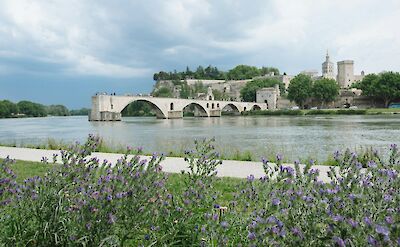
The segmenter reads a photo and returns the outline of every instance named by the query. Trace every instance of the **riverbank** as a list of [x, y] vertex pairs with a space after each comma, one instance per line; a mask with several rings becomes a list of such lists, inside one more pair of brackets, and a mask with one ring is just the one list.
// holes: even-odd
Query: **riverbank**
[[368, 115], [391, 114], [400, 114], [400, 108], [373, 108], [369, 109], [312, 109], [292, 110], [288, 109], [268, 110], [257, 110], [245, 112], [242, 112], [242, 115], [247, 116], [297, 116], [320, 115]]
[[[279, 152], [273, 152], [271, 148], [270, 152], [259, 155], [247, 150], [244, 151], [236, 150], [232, 154], [220, 153], [220, 159], [225, 160], [248, 162], [256, 162], [265, 159], [276, 164], [278, 155], [284, 163], [292, 163], [295, 161], [287, 159], [285, 153]], [[17, 146], [16, 144], [4, 144], [0, 143], [0, 148], [17, 148], [33, 150], [42, 150], [46, 152], [50, 150], [55, 151], [66, 150], [76, 143], [70, 143], [60, 140], [49, 138], [45, 143], [39, 144], [25, 144]], [[335, 151], [346, 152], [354, 152], [358, 154], [360, 161], [370, 157], [374, 150], [372, 147], [362, 147], [352, 150], [348, 148], [343, 150], [335, 150], [324, 159], [319, 160], [314, 157], [310, 157], [301, 159], [296, 159], [301, 163], [306, 163], [312, 159], [314, 163], [324, 166], [337, 166], [338, 162], [333, 158], [333, 154]], [[110, 154], [112, 155], [117, 154], [139, 155], [149, 157], [154, 153], [152, 152], [144, 151], [143, 147], [130, 147], [132, 146], [125, 147], [119, 144], [117, 147], [113, 147], [100, 138], [100, 142], [96, 150], [97, 153]], [[185, 151], [173, 150], [162, 154], [172, 158], [181, 158], [185, 157]]]
[[[244, 151], [235, 150], [232, 154], [220, 153], [221, 160], [246, 161], [250, 161], [255, 162], [260, 160], [264, 158], [272, 162], [277, 162], [277, 155], [279, 155], [285, 163], [292, 163], [293, 161], [286, 158], [285, 154], [281, 153], [274, 153], [270, 152], [260, 156], [257, 155], [248, 150]], [[0, 147], [21, 148], [33, 149], [38, 150], [51, 150], [55, 151], [68, 149], [74, 143], [69, 143], [49, 138], [46, 143], [38, 144], [25, 144], [17, 146], [16, 144], [6, 144], [0, 143]], [[138, 155], [151, 156], [153, 153], [143, 151], [143, 147], [124, 147], [121, 145], [118, 147], [113, 147], [102, 142], [101, 142], [96, 151], [100, 153], [115, 154], [129, 153], [131, 155]], [[319, 165], [328, 166], [336, 166], [337, 162], [330, 156], [323, 160], [318, 160], [314, 159]], [[184, 151], [175, 150], [163, 153], [169, 157], [179, 158], [183, 158], [185, 155]], [[364, 156], [368, 154], [371, 150], [367, 148], [358, 150]], [[300, 159], [299, 161], [303, 163], [308, 162], [308, 159]]]
[[[257, 178], [263, 177], [265, 174], [263, 167], [263, 162], [243, 161], [227, 160], [223, 160], [221, 165], [217, 169], [217, 177], [247, 178], [249, 175], [253, 175]], [[61, 164], [60, 151], [39, 149], [20, 148], [10, 147], [0, 147], [0, 158], [4, 159], [8, 156], [13, 159], [25, 161], [39, 162], [47, 158], [50, 163], [56, 153], [57, 157], [56, 163]], [[188, 171], [188, 164], [183, 158], [173, 157], [166, 157], [161, 163], [164, 172], [171, 173], [181, 173], [181, 171]], [[116, 161], [125, 155], [121, 153], [109, 153], [95, 152], [88, 158], [96, 157], [101, 161], [106, 160], [115, 165]], [[328, 181], [330, 180], [327, 174], [330, 169], [330, 166], [314, 165], [313, 168], [320, 170], [320, 179], [323, 181]], [[144, 159], [149, 160], [152, 156], [140, 155], [140, 159]], [[284, 164], [287, 166], [294, 168], [294, 164]], [[274, 166], [274, 163], [269, 163], [269, 165]], [[132, 154], [127, 157], [132, 158]]]

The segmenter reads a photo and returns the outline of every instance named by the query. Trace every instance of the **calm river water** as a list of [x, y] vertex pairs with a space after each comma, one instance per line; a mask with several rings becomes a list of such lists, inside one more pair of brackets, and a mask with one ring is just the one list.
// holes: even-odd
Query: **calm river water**
[[91, 133], [100, 135], [111, 146], [118, 147], [130, 145], [134, 147], [143, 146], [146, 152], [159, 152], [182, 151], [191, 147], [194, 139], [216, 137], [216, 145], [220, 152], [231, 155], [236, 152], [252, 151], [254, 159], [264, 156], [268, 157], [276, 153], [282, 153], [286, 160], [304, 159], [311, 157], [317, 159], [324, 160], [336, 150], [344, 150], [345, 148], [358, 149], [369, 147], [384, 149], [393, 143], [400, 144], [400, 115], [393, 115], [387, 116], [377, 115], [375, 116], [317, 116], [241, 117], [201, 118], [189, 118], [169, 120], [165, 120], [148, 117], [125, 118], [120, 122], [88, 122], [87, 117], [58, 117], [15, 119], [0, 119], [0, 143], [21, 145], [47, 143], [48, 139], [56, 139], [64, 142], [83, 141]]

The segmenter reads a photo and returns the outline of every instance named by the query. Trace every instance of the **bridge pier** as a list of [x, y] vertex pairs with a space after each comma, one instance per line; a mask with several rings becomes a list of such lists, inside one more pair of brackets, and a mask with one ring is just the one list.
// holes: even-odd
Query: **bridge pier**
[[106, 111], [100, 112], [94, 112], [92, 111], [89, 115], [89, 121], [121, 121], [122, 119], [121, 113], [115, 112], [110, 112]]
[[210, 115], [210, 117], [221, 117], [221, 110], [217, 109], [213, 110], [211, 110], [209, 111]]
[[175, 110], [177, 111], [168, 111], [168, 115], [167, 117], [168, 119], [172, 119], [183, 118], [183, 111]]

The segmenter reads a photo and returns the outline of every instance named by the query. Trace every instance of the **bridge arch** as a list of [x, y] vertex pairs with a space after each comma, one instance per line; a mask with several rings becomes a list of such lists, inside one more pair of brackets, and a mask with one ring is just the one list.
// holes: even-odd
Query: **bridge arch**
[[251, 110], [254, 110], [252, 111], [257, 110], [261, 110], [261, 107], [258, 105], [256, 104], [252, 106]]
[[194, 112], [194, 116], [197, 117], [208, 117], [209, 115], [206, 109], [201, 105], [197, 103], [193, 102], [192, 103], [186, 104], [182, 109], [182, 111], [185, 111], [185, 108], [193, 107]]
[[224, 106], [220, 106], [222, 107], [221, 111], [223, 112], [227, 112], [231, 113], [235, 115], [239, 115], [240, 114], [240, 110], [239, 109], [236, 105], [232, 103], [229, 103]]
[[[120, 111], [121, 112], [132, 103], [137, 102], [141, 102], [145, 103], [150, 106], [155, 113], [157, 118], [167, 118], [167, 114], [156, 105], [156, 104], [149, 100], [145, 99], [135, 99], [130, 101], [129, 101], [125, 104], [124, 105]], [[171, 105], [172, 107], [174, 106], [172, 105]]]

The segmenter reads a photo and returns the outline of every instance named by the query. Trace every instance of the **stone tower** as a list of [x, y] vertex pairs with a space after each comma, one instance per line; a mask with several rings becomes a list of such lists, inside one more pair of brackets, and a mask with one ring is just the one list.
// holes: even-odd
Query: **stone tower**
[[334, 70], [334, 63], [330, 61], [330, 59], [328, 51], [327, 51], [326, 55], [326, 59], [324, 63], [322, 63], [322, 77], [329, 79], [335, 79]]
[[347, 88], [352, 85], [352, 84], [355, 80], [354, 71], [354, 61], [352, 60], [346, 60], [342, 61], [339, 61], [337, 64], [338, 70], [337, 81], [340, 87], [343, 88]]

